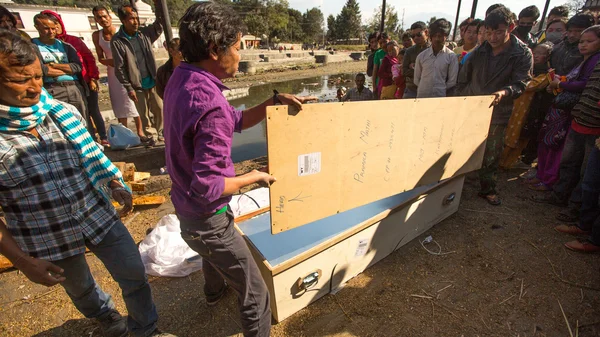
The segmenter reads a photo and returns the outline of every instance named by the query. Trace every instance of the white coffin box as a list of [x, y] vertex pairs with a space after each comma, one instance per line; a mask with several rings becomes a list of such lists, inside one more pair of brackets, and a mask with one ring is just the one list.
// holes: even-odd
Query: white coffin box
[[274, 318], [278, 323], [318, 299], [341, 286], [350, 279], [457, 211], [459, 204], [464, 181], [464, 175], [435, 184], [421, 187], [381, 200], [275, 235], [271, 235], [270, 214], [266, 213], [236, 224], [237, 228], [245, 237], [271, 294], [271, 307]]

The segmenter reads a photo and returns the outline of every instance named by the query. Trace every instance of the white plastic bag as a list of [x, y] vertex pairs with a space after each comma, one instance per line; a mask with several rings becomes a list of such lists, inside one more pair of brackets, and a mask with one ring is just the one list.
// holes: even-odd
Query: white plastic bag
[[163, 217], [152, 231], [139, 245], [139, 249], [145, 268], [147, 274], [155, 276], [178, 277], [183, 277], [201, 269], [202, 265], [201, 259], [197, 253], [191, 249], [181, 237], [180, 232], [180, 224], [176, 215], [171, 214]]
[[109, 128], [108, 142], [113, 150], [123, 150], [132, 147], [137, 146], [141, 144], [140, 138], [131, 130], [121, 124], [111, 124]]
[[233, 213], [235, 217], [252, 212], [261, 208], [269, 206], [269, 188], [263, 187], [238, 195], [234, 195], [230, 201], [229, 206]]

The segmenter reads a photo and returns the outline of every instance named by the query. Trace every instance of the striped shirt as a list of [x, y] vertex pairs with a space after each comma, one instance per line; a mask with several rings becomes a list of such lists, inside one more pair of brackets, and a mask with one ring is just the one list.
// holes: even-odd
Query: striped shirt
[[[7, 226], [11, 234], [21, 248], [32, 257], [53, 261], [84, 253], [86, 243], [98, 244], [115, 223], [120, 220], [114, 208], [94, 188], [84, 170], [79, 155], [60, 130], [56, 122], [49, 115], [36, 129], [42, 141], [27, 132], [13, 131], [0, 132], [0, 204], [5, 214]], [[67, 104], [62, 104], [68, 109], [84, 123], [80, 115], [75, 108]]]

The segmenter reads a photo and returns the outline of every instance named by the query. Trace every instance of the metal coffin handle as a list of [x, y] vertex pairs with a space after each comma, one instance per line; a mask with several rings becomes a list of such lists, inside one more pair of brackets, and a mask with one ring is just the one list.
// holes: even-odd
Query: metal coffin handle
[[305, 291], [316, 285], [322, 275], [322, 272], [319, 268], [303, 277], [300, 277], [297, 281], [297, 286], [298, 290], [302, 291], [303, 290]]
[[452, 204], [455, 201], [456, 197], [456, 193], [454, 192], [445, 197], [442, 204], [445, 206]]

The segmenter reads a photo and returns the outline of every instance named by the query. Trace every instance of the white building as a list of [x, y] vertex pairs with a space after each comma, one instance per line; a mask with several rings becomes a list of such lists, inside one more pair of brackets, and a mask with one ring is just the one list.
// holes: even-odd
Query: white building
[[[92, 33], [99, 29], [93, 17], [92, 8], [51, 7], [38, 5], [20, 4], [13, 3], [11, 0], [0, 0], [0, 4], [8, 9], [17, 19], [18, 28], [28, 33], [32, 38], [38, 36], [38, 33], [34, 26], [33, 17], [42, 11], [48, 9], [56, 12], [61, 15], [67, 34], [80, 37], [91, 50], [95, 49], [92, 39]], [[150, 6], [140, 0], [136, 0], [135, 4], [138, 11], [141, 26], [152, 24], [155, 20], [155, 16]], [[117, 28], [121, 26], [121, 22], [115, 13], [111, 13], [113, 23]], [[164, 40], [164, 33], [154, 45], [155, 49], [161, 47]], [[173, 34], [177, 37], [177, 31], [175, 28]]]

